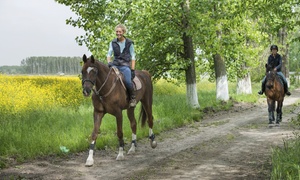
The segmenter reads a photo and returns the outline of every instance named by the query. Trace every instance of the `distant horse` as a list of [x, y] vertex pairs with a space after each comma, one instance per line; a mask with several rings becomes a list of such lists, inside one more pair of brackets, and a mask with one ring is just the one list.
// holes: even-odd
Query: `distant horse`
[[[108, 113], [116, 117], [117, 129], [117, 134], [119, 142], [119, 152], [116, 160], [124, 160], [124, 145], [122, 125], [123, 121], [122, 110], [127, 109], [127, 115], [129, 119], [132, 132], [132, 138], [131, 147], [127, 154], [135, 153], [136, 143], [136, 120], [134, 116], [134, 112], [135, 108], [129, 108], [129, 99], [126, 89], [122, 80], [122, 76], [116, 68], [111, 68], [97, 60], [92, 56], [87, 59], [87, 55], [83, 55], [82, 79], [83, 95], [87, 97], [93, 92], [92, 99], [94, 110], [93, 114], [94, 120], [94, 127], [91, 136], [91, 142], [88, 157], [86, 161], [86, 166], [92, 166], [94, 162], [93, 157], [95, 145], [102, 119], [106, 113]], [[141, 102], [141, 109], [139, 118], [141, 121], [143, 127], [147, 121], [149, 128], [149, 136], [151, 147], [155, 148], [157, 144], [154, 140], [155, 136], [152, 130], [153, 126], [152, 106], [153, 96], [153, 88], [150, 74], [146, 71], [141, 71], [135, 70], [136, 76], [140, 80], [140, 84], [136, 92], [136, 100]]]
[[269, 116], [269, 126], [272, 126], [274, 123], [275, 119], [274, 115], [275, 107], [275, 102], [277, 102], [277, 106], [276, 110], [277, 114], [276, 119], [276, 126], [279, 126], [279, 124], [282, 120], [282, 108], [285, 94], [284, 93], [284, 88], [283, 83], [280, 78], [276, 71], [269, 65], [266, 64], [266, 81], [265, 88], [266, 86], [265, 93], [266, 97], [267, 95], [267, 100]]

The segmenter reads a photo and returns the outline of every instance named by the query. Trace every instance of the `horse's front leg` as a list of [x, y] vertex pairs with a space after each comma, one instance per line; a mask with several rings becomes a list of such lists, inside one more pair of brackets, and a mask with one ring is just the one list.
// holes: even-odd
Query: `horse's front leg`
[[94, 110], [94, 127], [91, 137], [91, 143], [90, 145], [88, 158], [87, 158], [85, 166], [86, 166], [88, 167], [93, 166], [94, 162], [93, 156], [94, 154], [94, 149], [96, 144], [96, 140], [98, 135], [99, 130], [104, 114], [103, 112], [100, 112], [96, 110]]
[[127, 109], [127, 115], [130, 121], [130, 124], [132, 132], [132, 136], [131, 147], [128, 152], [128, 154], [132, 154], [136, 152], [135, 151], [137, 144], [136, 129], [136, 120], [134, 114], [134, 108], [131, 108]]
[[274, 119], [275, 120], [274, 116], [275, 102], [273, 100], [269, 99], [267, 99], [268, 107], [269, 117], [268, 115], [269, 119], [269, 124], [273, 124]]
[[276, 112], [277, 112], [276, 124], [279, 124], [280, 121], [281, 123], [282, 119], [282, 111], [283, 101], [278, 101], [277, 106]]
[[122, 112], [120, 109], [120, 112], [115, 115], [117, 124], [117, 134], [119, 142], [119, 152], [117, 157], [116, 160], [122, 160], [126, 159], [124, 157], [124, 147], [123, 132], [122, 128], [123, 122]]

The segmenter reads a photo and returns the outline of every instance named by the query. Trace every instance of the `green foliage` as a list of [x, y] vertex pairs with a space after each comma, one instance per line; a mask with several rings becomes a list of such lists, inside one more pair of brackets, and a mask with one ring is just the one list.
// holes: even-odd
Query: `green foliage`
[[[78, 19], [71, 18], [67, 20], [67, 24], [84, 29], [86, 34], [77, 38], [79, 44], [85, 43], [95, 56], [105, 57], [109, 41], [114, 37], [114, 27], [119, 23], [123, 23], [128, 26], [128, 37], [134, 39], [139, 63], [136, 64], [142, 69], [147, 69], [153, 74], [154, 78], [167, 78], [172, 77], [178, 79], [182, 79], [185, 70], [190, 66], [192, 62], [186, 59], [186, 53], [184, 49], [185, 43], [183, 40], [184, 35], [191, 37], [195, 45], [194, 52], [198, 49], [202, 50], [202, 54], [197, 54], [197, 66], [206, 68], [202, 71], [212, 71], [212, 55], [218, 52], [224, 57], [228, 68], [229, 78], [234, 79], [237, 75], [241, 76], [248, 71], [242, 68], [245, 64], [248, 67], [257, 66], [257, 55], [261, 48], [258, 44], [264, 36], [259, 35], [257, 20], [250, 18], [253, 12], [246, 8], [252, 4], [245, 4], [238, 1], [192, 1], [187, 5], [185, 1], [179, 0], [173, 0], [162, 2], [149, 0], [127, 1], [106, 1], [102, 0], [97, 2], [84, 0], [85, 1], [57, 0], [57, 2], [67, 5], [78, 15]], [[221, 32], [222, 39], [217, 35], [217, 31]], [[208, 60], [207, 64], [203, 59]], [[101, 62], [105, 58], [100, 58]]]
[[182, 84], [174, 85], [177, 83], [173, 81], [171, 83], [163, 79], [161, 79], [155, 83], [154, 86], [154, 94], [159, 95], [166, 95], [181, 94], [185, 94], [185, 87], [182, 86]]
[[[295, 73], [295, 71], [299, 72], [300, 68], [299, 60], [300, 58], [300, 41], [294, 41], [292, 42], [291, 42], [289, 54], [289, 63], [290, 71], [294, 71]], [[295, 33], [294, 33], [293, 37], [300, 37], [300, 27], [298, 26]]]
[[272, 151], [272, 171], [271, 178], [272, 180], [283, 179], [293, 180], [296, 179], [300, 179], [300, 155], [299, 157], [300, 151], [300, 138], [299, 134], [296, 134], [296, 138], [292, 140], [284, 140], [284, 146], [275, 148]]
[[[295, 131], [294, 134], [294, 138], [292, 139], [286, 139], [285, 138], [283, 147], [279, 146], [272, 149], [272, 169], [271, 178], [272, 180], [283, 179], [290, 179], [288, 180], [300, 179], [300, 155], [299, 157], [300, 149], [300, 136], [299, 132]], [[290, 125], [295, 128], [299, 130], [300, 122], [300, 116], [299, 114], [296, 118], [292, 118], [291, 121]], [[296, 107], [299, 104], [295, 104]]]
[[[115, 1], [98, 0], [100, 1], [55, 0], [58, 2], [69, 6], [71, 10], [77, 14], [78, 18], [68, 18], [67, 24], [84, 29], [86, 34], [76, 38], [79, 44], [85, 43], [91, 52], [103, 62], [106, 58], [107, 46], [114, 37], [114, 27], [121, 22], [129, 28], [126, 36], [134, 40], [138, 63], [136, 69], [146, 69], [152, 74], [154, 79], [176, 79], [181, 82], [195, 82], [199, 74], [205, 73], [209, 74], [211, 80], [216, 80], [215, 72], [222, 63], [222, 73], [226, 73], [229, 80], [234, 82], [238, 78], [242, 78], [250, 72], [254, 74], [256, 80], [260, 79], [257, 75], [261, 73], [256, 71], [266, 59], [263, 52], [272, 43], [281, 42], [282, 56], [287, 54], [287, 40], [286, 33], [290, 33], [299, 22], [297, 15], [298, 7], [295, 0], [278, 0], [274, 1], [256, 0], [243, 1], [235, 0], [186, 1], [178, 0], [161, 1], [157, 0]], [[215, 54], [222, 58], [218, 61], [214, 61]], [[278, 33], [279, 37], [275, 38]]]

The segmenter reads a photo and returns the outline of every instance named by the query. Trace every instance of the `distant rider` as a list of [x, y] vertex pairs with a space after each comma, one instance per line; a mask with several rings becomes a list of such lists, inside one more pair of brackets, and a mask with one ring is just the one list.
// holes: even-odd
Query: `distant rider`
[[[278, 48], [277, 45], [273, 45], [270, 47], [271, 53], [272, 54], [268, 57], [268, 61], [267, 64], [271, 66], [277, 73], [281, 78], [283, 82], [284, 86], [284, 91], [286, 95], [290, 96], [291, 94], [288, 89], [287, 81], [282, 72], [281, 71], [282, 62], [282, 58], [280, 54], [276, 53], [278, 52]], [[262, 81], [262, 85], [261, 90], [257, 93], [260, 95], [261, 95], [265, 92], [266, 76], [265, 76]]]

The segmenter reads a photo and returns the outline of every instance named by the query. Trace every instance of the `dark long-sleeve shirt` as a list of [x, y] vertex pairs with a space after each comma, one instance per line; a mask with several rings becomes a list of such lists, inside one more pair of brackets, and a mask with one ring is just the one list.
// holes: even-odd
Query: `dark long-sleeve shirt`
[[271, 65], [273, 69], [276, 68], [277, 72], [281, 72], [282, 62], [282, 58], [280, 54], [276, 54], [275, 57], [271, 54], [268, 58], [268, 65]]

